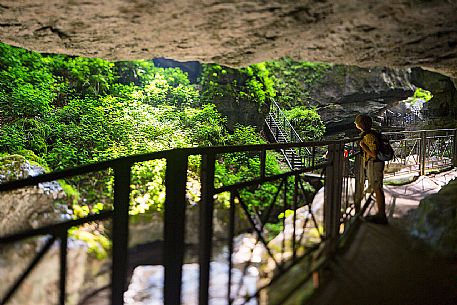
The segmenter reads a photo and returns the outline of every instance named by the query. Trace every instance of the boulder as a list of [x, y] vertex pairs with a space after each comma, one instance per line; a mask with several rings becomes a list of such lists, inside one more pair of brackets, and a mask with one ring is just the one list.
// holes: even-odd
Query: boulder
[[412, 213], [410, 219], [409, 230], [412, 235], [424, 241], [432, 247], [437, 252], [446, 256], [457, 257], [457, 179], [454, 179], [445, 186], [437, 193], [429, 196], [420, 201], [419, 207]]

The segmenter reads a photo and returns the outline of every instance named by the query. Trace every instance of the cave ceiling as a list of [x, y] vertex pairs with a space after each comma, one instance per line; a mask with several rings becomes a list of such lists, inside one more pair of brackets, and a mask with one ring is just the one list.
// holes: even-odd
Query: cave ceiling
[[363, 66], [421, 67], [457, 78], [457, 0], [428, 1], [420, 0], [375, 1], [369, 0], [311, 0], [307, 1], [287, 0], [270, 1], [262, 0], [251, 1], [175, 0], [164, 1], [150, 0], [52, 0], [48, 1], [26, 0], [0, 0], [0, 40], [5, 43], [45, 53], [58, 53], [101, 58], [113, 60], [147, 59], [165, 57], [183, 61], [194, 60], [217, 63], [233, 67], [239, 67], [262, 61], [288, 56], [296, 60], [316, 61]]

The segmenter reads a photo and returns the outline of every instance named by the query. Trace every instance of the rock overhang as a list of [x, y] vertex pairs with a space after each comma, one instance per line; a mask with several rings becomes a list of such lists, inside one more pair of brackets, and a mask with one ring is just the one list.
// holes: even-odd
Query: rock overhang
[[404, 0], [400, 1], [346, 0], [310, 0], [306, 1], [288, 0], [266, 1], [172, 0], [168, 1], [124, 0], [95, 0], [75, 1], [53, 0], [44, 1], [28, 0], [0, 0], [0, 40], [9, 44], [45, 53], [58, 53], [116, 60], [149, 59], [159, 57], [165, 57], [183, 61], [194, 60], [217, 63], [233, 67], [241, 67], [254, 63], [288, 56], [296, 60], [317, 61], [362, 66], [421, 67], [457, 78], [457, 1], [440, 1]]

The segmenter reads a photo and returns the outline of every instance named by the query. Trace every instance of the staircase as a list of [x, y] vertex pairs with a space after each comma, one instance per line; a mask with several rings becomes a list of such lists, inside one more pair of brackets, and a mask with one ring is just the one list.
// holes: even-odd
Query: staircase
[[[303, 142], [302, 140], [291, 124], [287, 119], [285, 115], [277, 103], [273, 100], [271, 100], [270, 111], [265, 121], [266, 131], [272, 141], [278, 143], [294, 143]], [[284, 156], [286, 162], [291, 169], [299, 169], [305, 166], [304, 162], [305, 158], [308, 158], [312, 155], [308, 148], [295, 148], [281, 149], [281, 151]]]

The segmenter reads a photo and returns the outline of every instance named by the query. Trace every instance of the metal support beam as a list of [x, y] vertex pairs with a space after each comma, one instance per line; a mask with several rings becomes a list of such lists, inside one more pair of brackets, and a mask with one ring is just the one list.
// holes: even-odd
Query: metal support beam
[[60, 263], [60, 268], [59, 291], [60, 293], [59, 298], [59, 304], [61, 305], [65, 305], [66, 299], [66, 295], [67, 263], [68, 240], [68, 233], [65, 229], [60, 236], [60, 258], [59, 256]]
[[355, 188], [354, 201], [356, 212], [360, 211], [362, 198], [363, 198], [363, 194], [365, 186], [365, 176], [363, 162], [364, 162], [362, 153], [355, 156], [355, 170], [354, 168], [355, 174]]
[[186, 198], [185, 200], [186, 191], [188, 156], [182, 153], [174, 150], [167, 159], [166, 178], [165, 182], [166, 190], [164, 234], [164, 265], [165, 269], [164, 290], [164, 305], [174, 305], [181, 304], [181, 291], [182, 267], [184, 259], [185, 245], [185, 220]]
[[211, 261], [212, 245], [212, 241], [214, 198], [213, 200], [214, 192], [215, 154], [202, 154], [201, 173], [201, 197], [200, 208], [199, 249], [200, 256], [199, 257], [200, 272], [199, 285], [199, 305], [208, 305], [209, 299], [210, 262]]
[[344, 157], [343, 152], [343, 143], [330, 144], [328, 153], [330, 165], [326, 168], [326, 177], [324, 195], [324, 219], [325, 241], [325, 251], [327, 256], [331, 256], [336, 250], [337, 240], [339, 233], [341, 206], [342, 179]]
[[426, 171], [426, 150], [427, 144], [426, 131], [421, 131], [421, 138], [420, 153], [419, 157], [420, 167], [420, 175], [425, 175]]
[[111, 296], [111, 305], [124, 305], [123, 296], [126, 289], [126, 283], [128, 259], [128, 224], [130, 192], [130, 173], [131, 175], [130, 163], [123, 162], [118, 164], [114, 169], [114, 202], [113, 225], [112, 275]]
[[455, 129], [453, 135], [453, 157], [452, 155], [453, 162], [453, 166], [456, 167], [457, 167], [457, 129]]

